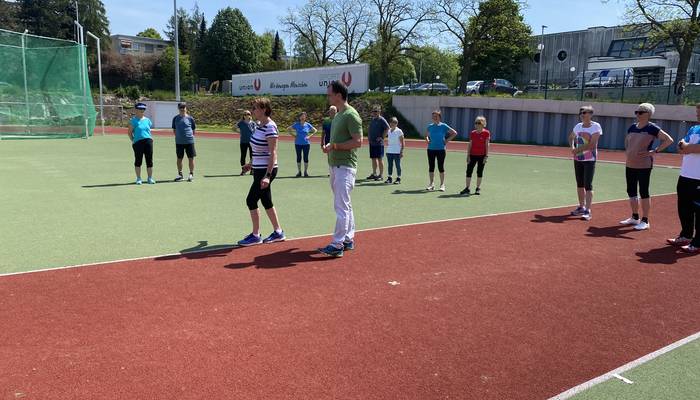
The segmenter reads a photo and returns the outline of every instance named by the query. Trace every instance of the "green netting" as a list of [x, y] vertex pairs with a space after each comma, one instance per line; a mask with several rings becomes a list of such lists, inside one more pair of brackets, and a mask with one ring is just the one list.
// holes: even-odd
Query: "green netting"
[[86, 52], [85, 47], [75, 42], [41, 37], [0, 30], [0, 58], [3, 62], [0, 71], [0, 139], [19, 138], [67, 138], [92, 136], [94, 130], [96, 113], [87, 77]]

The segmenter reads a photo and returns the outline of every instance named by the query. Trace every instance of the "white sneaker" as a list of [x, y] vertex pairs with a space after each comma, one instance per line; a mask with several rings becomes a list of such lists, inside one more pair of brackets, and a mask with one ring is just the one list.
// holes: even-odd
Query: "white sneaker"
[[647, 222], [643, 222], [643, 221], [634, 226], [635, 231], [636, 230], [646, 230], [650, 228], [650, 224]]
[[445, 185], [441, 185], [439, 188], [439, 191], [444, 192], [445, 192], [446, 188], [445, 189]]
[[641, 220], [630, 217], [630, 218], [620, 221], [620, 224], [627, 225], [636, 225], [640, 224]]
[[193, 175], [194, 174], [189, 174], [187, 181], [190, 182], [192, 182], [194, 178]]
[[425, 190], [430, 191], [434, 191], [435, 188], [433, 184], [431, 184], [425, 188], [427, 189]]

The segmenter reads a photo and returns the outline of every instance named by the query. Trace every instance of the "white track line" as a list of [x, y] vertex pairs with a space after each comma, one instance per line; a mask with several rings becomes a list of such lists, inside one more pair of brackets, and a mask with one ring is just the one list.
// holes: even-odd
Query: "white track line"
[[669, 345], [654, 352], [648, 354], [626, 364], [616, 369], [581, 384], [557, 395], [548, 399], [549, 400], [563, 400], [568, 399], [576, 395], [610, 379], [644, 364], [662, 355], [700, 338], [700, 332], [698, 332]]
[[[84, 267], [88, 267], [118, 263], [151, 259], [167, 257], [182, 256], [189, 254], [194, 254], [219, 251], [237, 248], [240, 246], [234, 245], [222, 246], [211, 249], [196, 250], [188, 252], [182, 252], [159, 255], [130, 258], [100, 262], [80, 264], [68, 266], [38, 269], [37, 270], [6, 273], [0, 274], [0, 277], [29, 274], [43, 272]], [[465, 217], [460, 217], [445, 219], [401, 224], [357, 230], [356, 233], [398, 228], [410, 226], [433, 224], [456, 221], [468, 220], [480, 218], [502, 216], [540, 211], [553, 210], [563, 208], [576, 206], [578, 204], [570, 204], [553, 207], [549, 207], [525, 210], [513, 211]], [[331, 235], [331, 233], [327, 233], [287, 239], [286, 242], [317, 238]], [[595, 202], [595, 204], [602, 204], [627, 200], [627, 198]], [[657, 197], [675, 195], [675, 192], [652, 195], [651, 197]]]

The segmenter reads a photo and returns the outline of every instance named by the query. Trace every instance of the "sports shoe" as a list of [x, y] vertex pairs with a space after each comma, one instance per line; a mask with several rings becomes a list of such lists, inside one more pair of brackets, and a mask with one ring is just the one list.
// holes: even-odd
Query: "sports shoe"
[[367, 177], [364, 179], [369, 180], [374, 180], [376, 177], [373, 173], [371, 174]]
[[149, 177], [147, 181], [149, 185], [150, 184], [156, 184], [156, 181], [151, 177]]
[[137, 180], [135, 182], [136, 185], [141, 185], [142, 183], [142, 182], [141, 178], [137, 178]]
[[280, 231], [279, 233], [275, 231], [273, 231], [273, 233], [263, 240], [263, 243], [265, 243], [280, 242], [286, 240], [286, 238], [284, 234], [284, 231]]
[[434, 191], [435, 189], [434, 185], [432, 184], [431, 184], [427, 186], [426, 189], [428, 191]]
[[187, 180], [188, 182], [192, 182], [194, 178], [193, 176], [194, 175], [190, 173]]
[[475, 190], [474, 195], [480, 195], [480, 189], [478, 186]]
[[471, 193], [470, 188], [466, 187], [468, 188], [463, 189], [459, 194], [462, 195], [470, 195]]
[[389, 176], [384, 183], [389, 184], [390, 184], [394, 181], [392, 181], [392, 177], [390, 176]]
[[439, 191], [444, 192], [445, 192], [446, 189], [444, 184], [442, 185], [440, 185], [439, 190]]
[[691, 239], [686, 238], [682, 236], [679, 236], [675, 238], [670, 238], [666, 240], [668, 244], [678, 246], [685, 246], [690, 244], [691, 243]]
[[343, 256], [343, 249], [341, 248], [337, 248], [332, 245], [328, 245], [328, 246], [322, 248], [318, 248], [318, 251], [329, 256], [338, 258]]
[[379, 176], [375, 176], [374, 180], [377, 181], [381, 181], [383, 179], [382, 175], [377, 175]]
[[688, 245], [680, 247], [682, 251], [688, 253], [696, 253], [700, 252], [700, 248], [695, 246], [691, 244]]
[[301, 174], [303, 173], [299, 172], [294, 176], [296, 177], [300, 177], [303, 175]]
[[179, 182], [183, 180], [184, 179], [182, 174], [179, 174], [174, 180], [174, 182]]
[[241, 176], [245, 175], [247, 171], [246, 171], [243, 169], [242, 168], [240, 175]]
[[309, 174], [306, 172], [304, 172], [303, 176], [305, 177], [309, 177]]
[[638, 225], [641, 221], [641, 220], [630, 217], [630, 218], [621, 221], [618, 223], [625, 225]]
[[343, 244], [343, 250], [345, 251], [354, 250], [355, 248], [354, 240], [350, 240], [352, 241], [344, 241]]
[[583, 220], [590, 221], [592, 218], [590, 210], [585, 210], [581, 215], [581, 217]]
[[585, 211], [585, 208], [580, 206], [574, 210], [570, 212], [570, 215], [574, 216], [578, 216], [582, 215]]
[[393, 184], [400, 184], [401, 182], [401, 178], [399, 177], [397, 177], [395, 181], [394, 180]]
[[635, 225], [634, 228], [636, 230], [646, 230], [650, 228], [650, 224], [647, 222], [642, 221]]
[[256, 245], [262, 243], [262, 240], [260, 235], [255, 235], [251, 233], [236, 243], [240, 246], [249, 246]]

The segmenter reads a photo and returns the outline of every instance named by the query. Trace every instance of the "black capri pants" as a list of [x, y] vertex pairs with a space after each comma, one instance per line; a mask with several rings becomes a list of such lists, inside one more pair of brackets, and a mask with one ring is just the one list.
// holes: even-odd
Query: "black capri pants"
[[634, 198], [637, 197], [637, 186], [639, 186], [639, 197], [645, 199], [650, 197], [649, 192], [650, 179], [652, 168], [639, 169], [635, 168], [626, 167], [626, 173], [627, 193], [630, 198]]
[[444, 173], [444, 163], [446, 156], [446, 150], [433, 150], [429, 149], [427, 150], [429, 169], [429, 173], [433, 173], [435, 169], [435, 163], [437, 159], [438, 169], [440, 173]]
[[469, 161], [467, 165], [466, 177], [471, 178], [473, 174], [473, 170], [476, 165], [477, 167], [477, 177], [482, 179], [485, 165], [485, 161], [486, 155], [469, 155]]
[[574, 168], [577, 188], [583, 188], [587, 191], [593, 191], [592, 183], [595, 172], [595, 161], [574, 161]]
[[296, 156], [296, 161], [297, 163], [301, 163], [302, 159], [302, 154], [303, 152], [303, 157], [304, 163], [309, 163], [309, 158], [310, 144], [302, 145], [295, 144]]
[[135, 158], [134, 167], [141, 167], [144, 156], [145, 156], [147, 168], [153, 168], [153, 140], [149, 138], [140, 140], [132, 144], [133, 149]]
[[240, 143], [240, 165], [243, 166], [246, 164], [246, 153], [250, 154], [249, 155], [249, 157], [252, 161], [252, 148], [250, 144], [248, 143]]
[[[263, 190], [260, 185], [267, 172], [267, 168], [263, 168], [259, 169], [253, 169], [253, 175], [254, 179], [249, 191], [246, 201], [248, 207], [250, 211], [258, 209], [258, 201], [260, 201], [266, 210], [271, 208], [274, 206], [272, 201], [271, 190], [271, 186], [269, 186]], [[274, 168], [271, 173], [270, 184], [274, 180], [277, 174], [278, 168]]]

